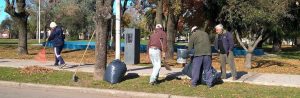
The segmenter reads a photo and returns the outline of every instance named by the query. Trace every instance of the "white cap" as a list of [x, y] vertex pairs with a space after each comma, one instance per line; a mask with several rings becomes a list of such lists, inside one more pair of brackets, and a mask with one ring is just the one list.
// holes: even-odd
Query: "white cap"
[[51, 22], [50, 24], [50, 28], [54, 28], [58, 25], [54, 22]]
[[156, 28], [162, 28], [162, 25], [160, 24], [156, 24]]
[[198, 28], [197, 26], [193, 26], [191, 30], [192, 33], [194, 30]]
[[221, 24], [219, 24], [215, 26], [215, 29], [223, 29], [223, 25]]

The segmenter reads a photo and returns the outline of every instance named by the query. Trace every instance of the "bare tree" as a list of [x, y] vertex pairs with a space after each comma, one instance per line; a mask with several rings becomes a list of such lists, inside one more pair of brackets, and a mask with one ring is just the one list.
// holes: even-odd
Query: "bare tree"
[[162, 15], [163, 11], [163, 0], [157, 0], [157, 5], [156, 12], [156, 16], [155, 20], [156, 24], [162, 24], [163, 23], [162, 19], [163, 17], [163, 13]]
[[109, 31], [108, 28], [110, 23], [109, 20], [111, 19], [112, 15], [112, 4], [113, 0], [97, 0], [96, 3], [96, 13], [94, 17], [96, 37], [96, 47], [95, 51], [96, 61], [94, 72], [94, 80], [103, 80], [103, 78], [107, 62], [107, 36]]
[[[5, 0], [6, 4], [5, 12], [7, 12], [11, 17], [16, 24], [18, 31], [19, 34], [18, 39], [19, 37], [18, 44], [18, 54], [20, 55], [24, 54], [28, 54], [27, 45], [27, 22], [29, 14], [26, 10], [26, 7], [25, 9], [26, 4], [25, 0], [12, 0], [10, 3], [10, 0]], [[16, 2], [16, 6], [15, 4]]]

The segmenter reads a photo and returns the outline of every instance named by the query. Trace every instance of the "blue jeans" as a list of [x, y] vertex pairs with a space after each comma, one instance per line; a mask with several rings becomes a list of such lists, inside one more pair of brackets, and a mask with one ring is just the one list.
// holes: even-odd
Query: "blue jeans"
[[[205, 76], [206, 77], [211, 77], [208, 75], [210, 75], [212, 74], [208, 74], [208, 73], [210, 69], [212, 61], [211, 60], [211, 56], [209, 55], [205, 55], [201, 56], [196, 56], [193, 58], [192, 65], [192, 69], [193, 67], [192, 72], [192, 85], [197, 85], [200, 80], [201, 82], [201, 78], [203, 78], [202, 75], [202, 71], [200, 70], [203, 70], [203, 73], [207, 73], [207, 74], [204, 74], [208, 76]], [[210, 85], [211, 83], [211, 81], [209, 81], [206, 83]]]
[[156, 81], [159, 75], [159, 73], [161, 66], [161, 51], [159, 49], [153, 48], [149, 48], [149, 54], [151, 61], [153, 65], [153, 71], [150, 78], [150, 83]]

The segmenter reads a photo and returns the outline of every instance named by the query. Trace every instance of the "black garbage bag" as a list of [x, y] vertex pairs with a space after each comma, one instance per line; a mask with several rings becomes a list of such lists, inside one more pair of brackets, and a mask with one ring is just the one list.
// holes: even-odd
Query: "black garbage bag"
[[124, 77], [125, 74], [127, 70], [126, 64], [123, 62], [117, 59], [118, 60], [114, 60], [107, 66], [104, 77], [104, 80], [112, 84], [118, 83], [121, 82]]

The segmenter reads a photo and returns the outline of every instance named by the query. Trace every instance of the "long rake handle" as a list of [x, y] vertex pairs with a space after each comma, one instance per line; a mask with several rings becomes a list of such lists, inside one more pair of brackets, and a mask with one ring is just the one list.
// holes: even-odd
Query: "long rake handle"
[[45, 46], [42, 48], [45, 49], [48, 43], [48, 40], [49, 36], [46, 40]]
[[95, 31], [94, 31], [88, 43], [83, 55], [82, 56], [81, 61], [80, 59], [79, 65], [76, 70], [74, 74], [76, 74], [79, 69], [80, 65], [81, 66], [83, 59], [84, 58], [88, 48], [89, 48], [90, 43], [93, 38], [95, 34]]

